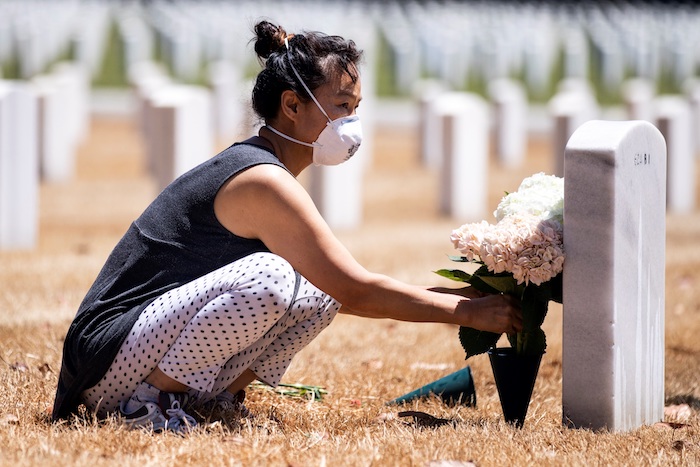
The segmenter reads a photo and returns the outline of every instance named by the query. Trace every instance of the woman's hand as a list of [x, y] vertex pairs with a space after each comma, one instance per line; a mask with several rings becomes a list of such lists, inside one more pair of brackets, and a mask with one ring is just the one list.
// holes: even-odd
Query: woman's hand
[[436, 287], [432, 287], [428, 290], [441, 293], [447, 293], [461, 296], [465, 298], [472, 299], [485, 297], [490, 294], [480, 291], [472, 286], [467, 286], [465, 287], [458, 288]]
[[511, 295], [503, 294], [497, 295], [488, 295], [462, 302], [458, 310], [461, 325], [480, 330], [497, 333], [513, 333], [521, 331], [523, 327], [523, 321], [520, 301]]
[[457, 314], [461, 325], [485, 331], [500, 333], [501, 332], [513, 333], [522, 330], [522, 314], [519, 300], [510, 295], [490, 294], [483, 292], [472, 286], [467, 286], [460, 288], [435, 287], [428, 289], [435, 292], [458, 295], [470, 299], [469, 303], [462, 306], [470, 309], [466, 317], [470, 320], [470, 324], [463, 324], [463, 314]]

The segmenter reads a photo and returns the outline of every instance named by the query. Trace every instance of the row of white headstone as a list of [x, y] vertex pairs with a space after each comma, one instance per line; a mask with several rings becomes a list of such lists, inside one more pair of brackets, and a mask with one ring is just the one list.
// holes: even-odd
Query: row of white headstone
[[[493, 81], [489, 87], [489, 101], [470, 93], [449, 91], [444, 84], [436, 81], [423, 82], [419, 93], [421, 148], [422, 159], [425, 166], [440, 173], [440, 209], [444, 213], [465, 221], [475, 221], [484, 217], [487, 205], [488, 163], [491, 151], [488, 142], [493, 141], [495, 145], [494, 151], [500, 164], [511, 168], [521, 166], [527, 150], [529, 109], [523, 85], [515, 80], [499, 79]], [[686, 213], [694, 210], [696, 189], [695, 172], [696, 154], [700, 148], [693, 138], [700, 126], [698, 114], [700, 87], [697, 80], [688, 84], [688, 93], [684, 96], [654, 96], [649, 80], [635, 79], [625, 85], [626, 120], [648, 120], [661, 130], [668, 143], [668, 193], [667, 197], [669, 212]], [[571, 79], [560, 82], [559, 90], [547, 106], [552, 126], [552, 173], [563, 177], [565, 147], [574, 131], [587, 121], [600, 118], [601, 111], [587, 81]]]
[[50, 68], [52, 64], [66, 57], [71, 49], [74, 61], [82, 65], [92, 77], [97, 73], [102, 62], [109, 30], [110, 8], [106, 3], [91, 2], [40, 0], [29, 2], [11, 0], [0, 3], [0, 65], [16, 59], [20, 79], [30, 79]]
[[[143, 98], [145, 90], [151, 96], [158, 85], [167, 87], [171, 91], [158, 91], [159, 101], [155, 108], [174, 105], [172, 83], [164, 86], [162, 72], [155, 86], [135, 84], [132, 76], [140, 74], [145, 59], [153, 55], [155, 42], [159, 43], [163, 56], [170, 65], [173, 80], [190, 81], [197, 77], [202, 61], [210, 60], [206, 66], [216, 131], [215, 141], [230, 142], [233, 136], [246, 137], [256, 130], [259, 125], [250, 109], [251, 84], [243, 80], [242, 72], [254, 54], [244, 49], [252, 33], [247, 17], [270, 17], [283, 18], [283, 26], [289, 31], [318, 30], [353, 38], [364, 53], [362, 76], [363, 84], [363, 99], [360, 112], [363, 123], [363, 142], [357, 154], [341, 168], [312, 166], [301, 179], [327, 222], [333, 229], [347, 229], [359, 226], [363, 215], [363, 177], [371, 158], [374, 122], [373, 109], [375, 93], [377, 35], [367, 11], [354, 4], [343, 5], [313, 3], [315, 15], [307, 15], [310, 3], [300, 2], [269, 5], [256, 2], [240, 2], [234, 6], [213, 2], [190, 3], [160, 3], [142, 7], [132, 6], [117, 17], [123, 41], [127, 66], [140, 102], [151, 103], [151, 97]], [[164, 164], [156, 176], [161, 188], [182, 170], [170, 170], [179, 163]], [[179, 150], [173, 145], [169, 156], [157, 155], [166, 149], [162, 145], [147, 143], [150, 160], [170, 159]], [[206, 156], [206, 148], [213, 144], [202, 141], [199, 153], [189, 158], [192, 162]], [[194, 87], [178, 85], [178, 95]], [[155, 106], [146, 104], [138, 107], [151, 111]], [[152, 132], [145, 132], [147, 142], [153, 140]], [[180, 142], [177, 147], [192, 147], [186, 142]], [[153, 77], [143, 77], [146, 82], [154, 83]], [[206, 139], [205, 132], [195, 131]]]
[[698, 11], [632, 5], [558, 8], [549, 3], [513, 6], [498, 3], [388, 2], [358, 5], [296, 1], [268, 3], [241, 1], [229, 5], [218, 1], [127, 3], [117, 9], [95, 1], [33, 1], [31, 6], [20, 0], [8, 0], [0, 4], [0, 63], [13, 57], [18, 58], [22, 77], [28, 78], [41, 71], [72, 45], [76, 60], [94, 74], [101, 63], [112, 17], [116, 18], [125, 41], [125, 60], [129, 63], [152, 58], [157, 45], [178, 80], [191, 81], [197, 78], [202, 64], [214, 60], [229, 60], [242, 67], [251, 60], [245, 48], [251, 34], [250, 27], [254, 18], [284, 18], [284, 27], [326, 30], [340, 16], [349, 15], [367, 30], [381, 29], [390, 48], [397, 88], [405, 93], [425, 73], [450, 83], [453, 88], [461, 89], [470, 73], [489, 81], [523, 71], [528, 90], [537, 96], [546, 92], [561, 49], [565, 77], [585, 77], [593, 54], [597, 59], [604, 87], [617, 91], [627, 71], [656, 80], [663, 71], [672, 76], [678, 85], [693, 73], [700, 59], [696, 53], [700, 32], [696, 26]]
[[[318, 30], [331, 32], [355, 39], [365, 56], [362, 73], [363, 83], [363, 99], [360, 112], [363, 123], [363, 142], [357, 154], [341, 168], [312, 166], [302, 178], [302, 180], [328, 224], [335, 229], [347, 229], [359, 226], [363, 215], [363, 180], [365, 171], [369, 164], [372, 150], [374, 89], [377, 38], [375, 29], [365, 27], [372, 23], [363, 10], [354, 5], [315, 4], [314, 8], [324, 11], [311, 17], [305, 14], [305, 3], [283, 3], [273, 6], [244, 2], [237, 4], [231, 14], [224, 14], [233, 7], [219, 3], [201, 2], [192, 10], [183, 9], [181, 5], [163, 3], [123, 16], [120, 24], [127, 57], [144, 57], [152, 54], [154, 31], [172, 68], [174, 79], [192, 80], [199, 71], [194, 68], [187, 68], [200, 63], [205, 57], [221, 57], [208, 65], [210, 86], [215, 95], [213, 100], [215, 120], [220, 140], [227, 141], [231, 135], [246, 136], [256, 129], [259, 124], [250, 113], [250, 84], [243, 81], [240, 70], [248, 63], [242, 58], [254, 56], [240, 47], [249, 41], [249, 24], [243, 22], [243, 18], [254, 13], [258, 18], [267, 11], [269, 17], [285, 18], [283, 26], [289, 31]], [[137, 61], [127, 62], [128, 67], [139, 66]], [[171, 178], [172, 174], [166, 174], [159, 185]], [[183, 42], [183, 36], [197, 39]]]
[[[152, 62], [133, 63], [130, 69], [130, 79], [136, 96], [139, 124], [145, 143], [149, 170], [155, 179], [158, 189], [162, 189], [178, 176], [211, 156], [220, 143], [227, 145], [238, 139], [252, 135], [260, 125], [252, 113], [250, 99], [251, 83], [244, 81], [235, 66], [231, 62], [219, 61], [208, 65], [210, 87], [186, 85], [173, 81], [162, 67]], [[363, 207], [363, 178], [370, 161], [373, 131], [372, 107], [374, 90], [370, 80], [363, 90], [363, 143], [358, 153], [341, 168], [333, 167], [312, 166], [302, 180], [327, 223], [334, 229], [346, 229], [358, 227], [362, 223]]]
[[444, 80], [454, 89], [462, 89], [470, 77], [488, 81], [522, 73], [530, 94], [543, 97], [547, 94], [552, 76], [557, 74], [560, 55], [563, 76], [569, 78], [587, 77], [594, 61], [598, 71], [602, 88], [608, 92], [618, 92], [627, 72], [657, 81], [663, 72], [678, 86], [693, 73], [700, 63], [700, 56], [696, 53], [700, 32], [697, 27], [698, 10], [628, 4], [624, 5], [587, 4], [559, 6], [550, 2], [513, 5], [465, 2], [459, 3], [415, 2], [407, 4], [388, 2], [383, 5], [377, 26], [382, 30], [391, 54], [396, 85], [401, 92], [410, 93], [412, 85], [425, 74]]
[[55, 65], [51, 73], [36, 76], [30, 81], [0, 81], [0, 221], [0, 249], [17, 249], [34, 248], [38, 238], [38, 191], [40, 182], [60, 183], [69, 181], [74, 175], [76, 149], [89, 130], [89, 111], [88, 107], [89, 87], [86, 73], [83, 68], [72, 63], [64, 62]]

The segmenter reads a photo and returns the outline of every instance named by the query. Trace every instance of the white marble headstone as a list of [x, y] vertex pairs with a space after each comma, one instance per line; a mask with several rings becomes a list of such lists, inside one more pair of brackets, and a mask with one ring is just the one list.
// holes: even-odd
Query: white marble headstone
[[62, 98], [61, 104], [65, 120], [66, 130], [76, 148], [86, 137], [90, 127], [90, 111], [89, 107], [90, 91], [89, 77], [87, 71], [77, 62], [57, 62], [52, 67], [51, 74], [59, 87]]
[[357, 228], [361, 225], [364, 210], [363, 205], [363, 182], [366, 164], [362, 158], [366, 157], [366, 153], [361, 146], [353, 157], [339, 166], [310, 166], [308, 170], [308, 191], [319, 211], [330, 228], [334, 230], [345, 230]]
[[159, 189], [163, 188], [177, 177], [214, 155], [211, 98], [209, 91], [204, 87], [184, 85], [171, 85], [157, 91], [150, 97], [148, 135], [147, 148], [152, 152], [149, 157], [151, 170], [153, 170]]
[[32, 80], [38, 101], [38, 130], [37, 134], [38, 152], [41, 179], [48, 182], [65, 182], [71, 179], [75, 171], [75, 143], [66, 125], [68, 121], [65, 115], [66, 109], [63, 105], [67, 96], [61, 95], [61, 87], [52, 75], [39, 75]]
[[486, 188], [489, 158], [489, 121], [488, 106], [485, 100], [475, 94], [454, 92], [441, 95], [440, 102], [435, 109], [435, 118], [439, 119], [441, 131], [440, 151], [442, 162], [440, 166], [440, 211], [453, 217], [463, 222], [472, 222], [484, 218], [487, 204]]
[[665, 95], [656, 98], [654, 104], [657, 126], [663, 135], [667, 145], [667, 205], [669, 212], [678, 213], [688, 213], [694, 210], [696, 191], [696, 161], [693, 150], [693, 135], [691, 129], [692, 120], [690, 105], [686, 99], [675, 95]]
[[229, 61], [220, 60], [209, 63], [209, 81], [211, 85], [213, 96], [213, 115], [217, 138], [228, 145], [234, 138], [242, 135], [241, 128], [244, 112], [243, 106], [245, 101], [241, 73], [235, 65]]
[[489, 84], [489, 94], [493, 110], [493, 130], [495, 146], [495, 151], [499, 161], [503, 166], [512, 168], [521, 166], [527, 147], [527, 127], [528, 103], [526, 93], [521, 83], [506, 78], [495, 80]]
[[549, 101], [549, 109], [553, 122], [553, 174], [562, 177], [564, 173], [564, 153], [567, 142], [575, 130], [584, 123], [597, 117], [599, 111], [594, 97], [588, 88], [587, 84], [575, 79], [568, 79], [559, 85], [561, 90]]
[[427, 79], [414, 83], [413, 94], [418, 103], [419, 109], [419, 132], [421, 161], [428, 169], [435, 169], [439, 168], [441, 161], [440, 149], [441, 131], [440, 122], [435, 117], [433, 110], [434, 106], [439, 102], [439, 96], [447, 91], [447, 84], [439, 80]]
[[625, 81], [622, 86], [622, 94], [628, 120], [644, 120], [652, 122], [654, 117], [653, 102], [656, 93], [655, 89], [655, 85], [651, 80], [637, 77]]
[[36, 246], [38, 235], [39, 174], [37, 148], [37, 102], [36, 95], [28, 83], [19, 81], [0, 81], [0, 249], [28, 249]]
[[566, 255], [563, 275], [563, 422], [569, 426], [624, 431], [662, 420], [664, 404], [664, 335], [666, 148], [663, 136], [651, 123], [644, 121], [594, 121], [583, 124], [572, 136], [566, 148], [564, 239]]
[[149, 98], [160, 90], [174, 83], [161, 65], [155, 62], [149, 60], [132, 64], [129, 68], [128, 73], [128, 78], [133, 91], [139, 129], [148, 144], [149, 125], [151, 120], [148, 115], [150, 107]]
[[693, 150], [696, 156], [700, 155], [700, 78], [689, 78], [683, 84], [683, 89], [691, 108], [691, 122], [692, 128], [691, 133], [694, 135]]

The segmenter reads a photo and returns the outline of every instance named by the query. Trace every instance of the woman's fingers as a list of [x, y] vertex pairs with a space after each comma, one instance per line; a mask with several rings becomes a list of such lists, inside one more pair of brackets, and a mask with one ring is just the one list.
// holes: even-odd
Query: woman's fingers
[[520, 300], [512, 296], [503, 294], [504, 295], [491, 295], [483, 298], [479, 301], [490, 301], [489, 305], [484, 307], [485, 317], [491, 321], [491, 325], [496, 332], [504, 332], [508, 333], [519, 332], [523, 326], [523, 321]]

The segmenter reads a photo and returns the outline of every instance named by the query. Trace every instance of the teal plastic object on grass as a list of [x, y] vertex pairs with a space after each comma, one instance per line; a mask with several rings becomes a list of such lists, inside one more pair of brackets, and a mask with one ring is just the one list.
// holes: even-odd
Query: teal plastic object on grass
[[477, 398], [470, 367], [468, 366], [437, 380], [427, 384], [420, 388], [399, 397], [386, 404], [397, 404], [404, 403], [419, 398], [427, 397], [433, 394], [438, 396], [445, 402], [449, 404], [461, 404], [466, 406], [475, 407]]

